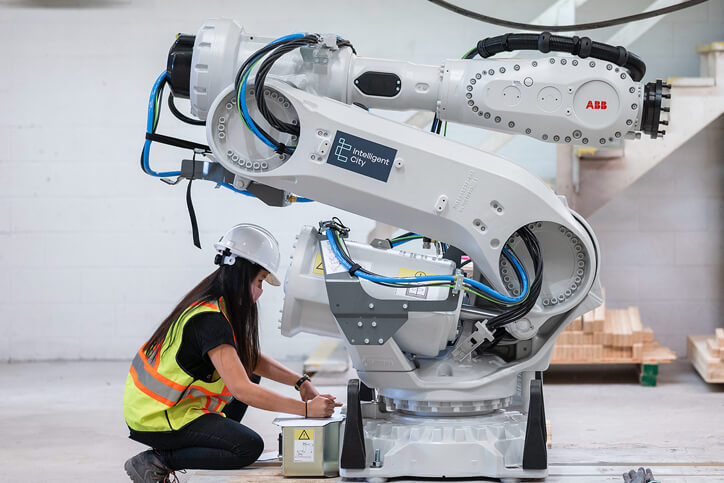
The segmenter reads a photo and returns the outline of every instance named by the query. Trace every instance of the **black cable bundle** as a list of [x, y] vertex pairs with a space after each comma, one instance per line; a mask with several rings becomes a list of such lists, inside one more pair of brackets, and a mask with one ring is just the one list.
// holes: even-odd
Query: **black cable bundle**
[[289, 41], [279, 46], [263, 60], [257, 72], [255, 79], [255, 98], [259, 111], [271, 126], [281, 132], [287, 133], [298, 136], [300, 131], [299, 126], [281, 121], [270, 112], [264, 96], [264, 84], [267, 76], [273, 65], [281, 56], [298, 48], [308, 45], [313, 45], [319, 43], [319, 37], [315, 35], [308, 35], [301, 38]]
[[543, 259], [538, 240], [528, 228], [522, 228], [518, 232], [524, 243], [534, 263], [534, 279], [531, 286], [529, 295], [523, 303], [504, 313], [489, 320], [488, 324], [488, 328], [492, 330], [504, 327], [506, 325], [519, 319], [529, 312], [535, 304], [539, 296], [542, 286]]
[[174, 101], [175, 97], [174, 98], [173, 92], [169, 92], [168, 101], [168, 105], [169, 109], [176, 118], [181, 121], [187, 124], [194, 125], [204, 125], [206, 124], [205, 120], [195, 119], [187, 116], [180, 112], [176, 106]]
[[484, 343], [476, 350], [479, 354], [490, 349], [499, 343], [506, 335], [504, 327], [508, 324], [520, 319], [533, 308], [540, 294], [542, 286], [543, 261], [539, 243], [534, 234], [527, 228], [522, 228], [517, 232], [522, 239], [534, 263], [534, 280], [531, 286], [529, 295], [524, 303], [514, 307], [510, 310], [488, 320], [487, 326], [494, 334], [494, 341]]
[[[265, 56], [256, 74], [254, 85], [254, 95], [257, 106], [261, 114], [271, 127], [281, 132], [298, 136], [300, 131], [299, 126], [291, 123], [287, 123], [280, 120], [270, 112], [264, 97], [264, 84], [267, 76], [276, 61], [285, 54], [301, 47], [315, 45], [321, 42], [321, 37], [316, 34], [309, 34], [302, 37], [279, 41], [268, 45], [258, 50], [244, 62], [238, 71], [235, 80], [235, 92], [238, 92], [245, 72], [253, 67], [255, 62]], [[275, 145], [279, 153], [292, 154], [293, 149], [274, 139], [253, 120], [250, 115], [251, 120], [262, 135]], [[337, 48], [349, 47], [356, 55], [356, 51], [350, 42], [344, 39], [337, 38]]]

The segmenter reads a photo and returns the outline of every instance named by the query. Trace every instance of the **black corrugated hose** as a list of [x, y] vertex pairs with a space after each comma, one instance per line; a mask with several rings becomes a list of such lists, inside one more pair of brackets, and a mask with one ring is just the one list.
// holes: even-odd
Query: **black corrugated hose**
[[539, 51], [543, 53], [554, 52], [564, 52], [573, 54], [581, 58], [595, 58], [613, 63], [628, 70], [633, 80], [638, 82], [642, 79], [646, 71], [645, 63], [635, 54], [620, 46], [614, 46], [594, 41], [587, 37], [552, 35], [549, 31], [540, 34], [522, 33], [511, 33], [484, 39], [477, 43], [477, 53], [484, 59], [505, 51], [526, 50]]

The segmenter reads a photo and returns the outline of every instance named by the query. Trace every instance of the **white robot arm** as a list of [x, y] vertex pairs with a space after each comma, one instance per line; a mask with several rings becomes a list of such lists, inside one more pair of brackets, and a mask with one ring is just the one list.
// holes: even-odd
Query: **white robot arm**
[[[196, 37], [180, 36], [169, 55], [168, 81], [175, 96], [190, 96], [192, 113], [205, 121], [211, 165], [223, 167], [226, 178], [238, 191], [260, 186], [299, 195], [446, 242], [455, 256], [442, 258], [405, 252], [389, 246], [344, 242], [348, 229], [334, 220], [301, 230], [286, 282], [282, 329], [287, 336], [304, 331], [343, 338], [362, 381], [379, 393], [375, 409], [364, 422], [363, 449], [349, 450], [342, 474], [350, 477], [439, 476], [441, 459], [449, 463], [445, 476], [544, 477], [546, 467], [533, 457], [530, 415], [540, 387], [535, 375], [547, 368], [557, 334], [572, 320], [600, 304], [598, 245], [589, 225], [540, 180], [522, 168], [495, 155], [368, 112], [367, 108], [432, 110], [442, 120], [535, 137], [546, 142], [604, 145], [645, 132], [657, 138], [665, 86], [660, 82], [642, 86], [643, 65], [632, 53], [583, 40], [533, 35], [541, 51], [560, 50], [605, 58], [549, 57], [502, 60], [449, 60], [439, 67], [355, 56], [349, 44], [332, 35], [319, 36], [279, 57], [268, 69], [268, 78], [241, 75], [274, 46], [272, 39], [246, 34], [232, 20], [207, 21]], [[404, 415], [427, 418], [445, 415], [444, 421], [420, 419], [463, 445], [441, 450], [433, 433], [404, 438], [395, 427], [413, 424]], [[480, 42], [474, 53], [483, 54], [529, 46], [531, 37], [507, 36]], [[437, 452], [441, 456], [409, 468], [410, 452]], [[475, 275], [466, 278], [460, 270], [462, 252], [474, 260]], [[479, 428], [481, 433], [458, 433], [458, 428]], [[385, 457], [384, 465], [373, 456], [376, 449]], [[521, 413], [509, 413], [517, 403]], [[251, 82], [263, 78], [263, 87]]]
[[[614, 62], [591, 58], [546, 57], [538, 59], [486, 60], [482, 61], [450, 60], [441, 65], [423, 65], [395, 60], [358, 57], [348, 48], [337, 48], [335, 36], [322, 36], [322, 40], [317, 46], [290, 53], [275, 63], [272, 73], [275, 77], [310, 93], [347, 103], [389, 110], [419, 109], [436, 112], [440, 119], [490, 129], [525, 135], [549, 142], [605, 145], [625, 136], [633, 137], [641, 131], [658, 136], [658, 110], [654, 119], [654, 104], [644, 102], [656, 85], [645, 86], [639, 82], [645, 70], [642, 62], [622, 48], [610, 48], [609, 58], [620, 58], [621, 67]], [[182, 69], [191, 103], [192, 114], [205, 119], [214, 100], [231, 83], [241, 64], [256, 51], [275, 39], [245, 34], [235, 22], [228, 20], [214, 20], [206, 23], [195, 38], [190, 64]], [[505, 50], [495, 38], [480, 42], [476, 51], [487, 48], [494, 52]], [[577, 49], [590, 55], [598, 44], [590, 41]], [[541, 36], [521, 33], [520, 49], [531, 43], [525, 38]], [[503, 36], [510, 51], [516, 38]], [[171, 56], [184, 53], [183, 44]]]

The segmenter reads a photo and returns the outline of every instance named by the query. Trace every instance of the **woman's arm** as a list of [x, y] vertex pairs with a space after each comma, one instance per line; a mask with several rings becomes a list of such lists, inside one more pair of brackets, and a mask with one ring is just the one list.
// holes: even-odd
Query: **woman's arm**
[[[251, 382], [242, 363], [239, 358], [235, 348], [226, 343], [208, 351], [212, 363], [234, 398], [254, 407], [266, 410], [282, 412], [305, 416], [305, 402], [286, 397]], [[333, 412], [335, 406], [342, 406], [330, 399], [319, 396], [308, 402], [306, 410], [308, 417], [329, 417]]]
[[[259, 354], [259, 359], [254, 373], [258, 375], [275, 381], [284, 384], [295, 386], [297, 382], [302, 376], [288, 368], [272, 358], [263, 354]], [[299, 389], [302, 401], [309, 401], [320, 395], [317, 389], [312, 385], [311, 381], [308, 379], [304, 381]], [[322, 395], [329, 399], [335, 400], [336, 398], [328, 394]]]
[[298, 380], [303, 376], [295, 372], [265, 354], [260, 353], [257, 365], [253, 372], [262, 377], [287, 385], [294, 386]]

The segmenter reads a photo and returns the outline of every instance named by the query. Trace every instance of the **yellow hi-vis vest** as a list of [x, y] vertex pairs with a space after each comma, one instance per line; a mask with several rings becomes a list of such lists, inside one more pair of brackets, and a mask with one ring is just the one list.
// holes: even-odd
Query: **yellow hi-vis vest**
[[124, 416], [128, 427], [138, 431], [162, 431], [177, 430], [204, 414], [211, 413], [224, 414], [220, 412], [233, 397], [215, 370], [211, 383], [196, 379], [181, 368], [176, 360], [183, 336], [184, 325], [195, 315], [205, 312], [220, 312], [228, 319], [223, 309], [223, 298], [216, 302], [203, 302], [195, 304], [188, 308], [170, 328], [174, 333], [173, 341], [169, 341], [168, 337], [147, 357], [142, 347], [133, 359], [125, 385], [123, 402]]

